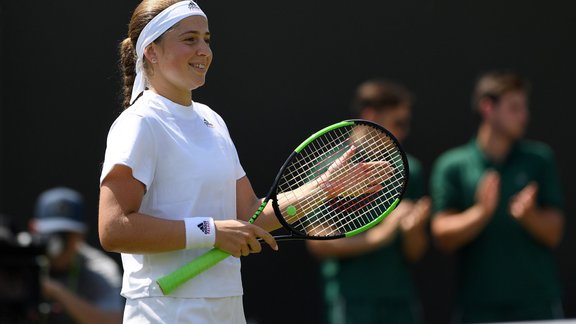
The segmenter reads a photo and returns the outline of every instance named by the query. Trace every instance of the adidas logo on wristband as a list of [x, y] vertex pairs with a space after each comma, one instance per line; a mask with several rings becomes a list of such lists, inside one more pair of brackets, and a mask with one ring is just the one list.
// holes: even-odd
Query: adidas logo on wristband
[[216, 229], [213, 219], [209, 217], [190, 217], [184, 219], [186, 240], [186, 248], [208, 248], [213, 247], [215, 243]]
[[206, 221], [203, 221], [197, 225], [198, 227], [204, 234], [209, 235], [211, 233], [210, 222]]

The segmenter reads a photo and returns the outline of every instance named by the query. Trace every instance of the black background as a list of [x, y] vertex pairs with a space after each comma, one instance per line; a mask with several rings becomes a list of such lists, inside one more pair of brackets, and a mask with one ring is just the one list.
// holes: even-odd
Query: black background
[[[282, 162], [292, 149], [315, 130], [348, 117], [348, 105], [355, 86], [368, 77], [386, 77], [406, 84], [416, 95], [413, 129], [405, 147], [423, 162], [427, 175], [435, 158], [446, 149], [467, 142], [476, 129], [470, 111], [470, 94], [476, 75], [490, 68], [512, 68], [524, 74], [534, 83], [531, 99], [532, 121], [526, 137], [546, 142], [556, 151], [566, 202], [566, 231], [562, 245], [555, 251], [565, 295], [564, 306], [567, 317], [576, 318], [576, 265], [572, 260], [576, 245], [574, 225], [575, 190], [571, 183], [576, 177], [573, 135], [576, 41], [576, 6], [570, 1], [433, 1], [411, 0], [388, 2], [370, 0], [286, 2], [270, 1], [203, 1], [198, 2], [209, 16], [215, 58], [205, 86], [194, 92], [194, 99], [209, 105], [226, 119], [244, 167], [258, 195], [264, 195]], [[99, 176], [108, 128], [121, 111], [117, 45], [126, 36], [128, 22], [137, 1], [1, 1], [0, 8], [0, 212], [8, 214], [23, 228], [33, 212], [35, 197], [43, 190], [60, 184], [76, 188], [86, 196], [91, 231], [87, 241], [98, 246], [96, 229]], [[257, 323], [319, 323], [321, 310], [316, 261], [306, 252], [304, 242], [283, 242], [278, 253], [266, 252], [243, 259], [246, 318]], [[427, 323], [448, 323], [453, 299], [453, 259], [431, 249], [414, 270]]]

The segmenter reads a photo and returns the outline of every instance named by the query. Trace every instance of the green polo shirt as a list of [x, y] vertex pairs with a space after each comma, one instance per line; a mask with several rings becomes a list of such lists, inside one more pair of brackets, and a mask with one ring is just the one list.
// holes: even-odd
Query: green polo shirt
[[465, 145], [452, 149], [441, 155], [434, 165], [431, 176], [431, 194], [435, 212], [451, 209], [464, 210], [474, 205], [477, 184], [485, 172], [490, 169], [497, 171], [501, 178], [500, 198], [495, 214], [477, 238], [460, 249], [457, 254], [459, 273], [459, 302], [463, 305], [482, 303], [511, 303], [541, 300], [557, 300], [561, 295], [551, 250], [539, 242], [518, 223], [510, 214], [508, 210], [510, 199], [530, 182], [535, 181], [538, 185], [538, 206], [562, 208], [562, 193], [553, 152], [546, 145], [537, 142], [523, 141], [516, 143], [503, 163], [497, 164], [490, 161], [480, 150], [475, 139]]
[[[325, 284], [326, 299], [329, 303], [338, 298], [381, 298], [395, 300], [404, 300], [411, 301], [414, 297], [414, 291], [410, 274], [402, 250], [401, 234], [388, 246], [364, 255], [350, 258], [327, 260], [322, 264], [322, 272]], [[403, 199], [417, 199], [423, 196], [425, 187], [421, 164], [413, 157], [408, 154], [409, 172], [409, 182]]]

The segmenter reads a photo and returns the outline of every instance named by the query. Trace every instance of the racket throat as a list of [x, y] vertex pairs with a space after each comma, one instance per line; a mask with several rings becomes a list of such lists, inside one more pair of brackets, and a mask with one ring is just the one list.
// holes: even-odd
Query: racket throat
[[253, 215], [249, 220], [249, 224], [253, 224], [259, 216], [263, 211], [268, 203], [269, 199], [267, 198], [263, 200], [263, 201], [259, 207]]

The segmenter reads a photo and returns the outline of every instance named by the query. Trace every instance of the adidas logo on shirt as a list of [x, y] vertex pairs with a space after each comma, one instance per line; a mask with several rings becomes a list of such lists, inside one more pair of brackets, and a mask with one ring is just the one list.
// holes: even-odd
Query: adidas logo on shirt
[[203, 120], [203, 121], [205, 125], [211, 128], [215, 127], [214, 126], [213, 124], [209, 122], [205, 117]]
[[200, 230], [205, 234], [207, 235], [211, 233], [210, 223], [207, 221], [202, 221], [204, 222], [200, 223], [197, 225]]

